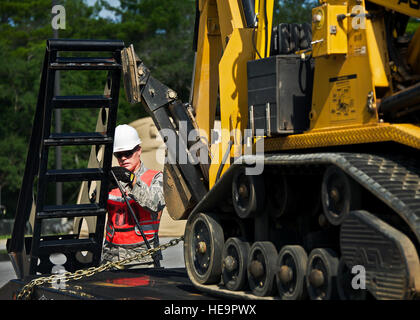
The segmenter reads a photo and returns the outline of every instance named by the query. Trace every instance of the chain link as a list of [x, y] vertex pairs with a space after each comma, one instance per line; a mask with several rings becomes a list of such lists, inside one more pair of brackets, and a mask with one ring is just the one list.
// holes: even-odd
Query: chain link
[[133, 256], [123, 260], [114, 262], [108, 262], [97, 267], [92, 267], [85, 269], [81, 269], [74, 272], [66, 272], [62, 274], [47, 276], [49, 277], [41, 277], [33, 280], [24, 286], [17, 296], [17, 300], [29, 300], [32, 294], [35, 287], [48, 283], [48, 284], [67, 283], [65, 282], [79, 280], [83, 278], [90, 277], [101, 272], [111, 269], [124, 269], [124, 265], [128, 264], [136, 260], [139, 260], [147, 256], [154, 254], [160, 250], [164, 250], [168, 248], [176, 245], [180, 242], [184, 240], [184, 236], [170, 240], [168, 243], [152, 248], [146, 251], [141, 252]]

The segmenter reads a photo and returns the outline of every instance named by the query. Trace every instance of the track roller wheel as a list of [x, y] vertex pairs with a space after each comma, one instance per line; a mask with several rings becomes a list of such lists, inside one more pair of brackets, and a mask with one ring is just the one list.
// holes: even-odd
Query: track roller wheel
[[248, 283], [251, 290], [256, 296], [265, 296], [272, 295], [274, 291], [275, 266], [277, 257], [277, 251], [274, 245], [270, 242], [263, 241], [265, 242], [255, 242], [252, 246], [249, 254], [247, 271]]
[[262, 174], [258, 176], [252, 175], [246, 175], [244, 166], [242, 167], [235, 172], [232, 183], [232, 200], [235, 211], [240, 218], [250, 218], [254, 216], [256, 212], [260, 211], [263, 207], [264, 203], [264, 182]]
[[222, 259], [222, 276], [225, 287], [230, 290], [235, 291], [241, 290], [245, 288], [247, 277], [247, 264], [250, 247], [249, 243], [244, 241], [240, 238], [232, 237], [227, 240], [224, 246]]
[[331, 224], [336, 226], [340, 225], [352, 210], [360, 209], [360, 187], [352, 180], [340, 169], [334, 166], [329, 166], [324, 174], [322, 184], [322, 204], [324, 213], [327, 219]]
[[189, 277], [194, 279], [201, 284], [207, 284], [218, 283], [221, 278], [222, 252], [223, 252], [224, 238], [223, 230], [216, 215], [207, 213], [199, 213], [189, 217], [186, 226], [184, 244], [184, 258], [187, 271]]
[[337, 287], [339, 296], [341, 300], [365, 300], [367, 295], [367, 290], [359, 289], [353, 289], [351, 282], [355, 275], [351, 273], [351, 269], [347, 265], [342, 257], [339, 262], [337, 278]]
[[295, 245], [288, 245], [281, 249], [277, 259], [277, 265], [278, 271], [276, 274], [276, 279], [277, 287], [280, 297], [284, 300], [303, 300], [306, 296], [306, 287], [305, 280], [308, 256], [305, 250], [301, 246]]
[[309, 296], [312, 300], [328, 300], [335, 299], [337, 295], [336, 280], [339, 262], [335, 253], [330, 249], [317, 248], [311, 251], [308, 261], [306, 276], [306, 283]]

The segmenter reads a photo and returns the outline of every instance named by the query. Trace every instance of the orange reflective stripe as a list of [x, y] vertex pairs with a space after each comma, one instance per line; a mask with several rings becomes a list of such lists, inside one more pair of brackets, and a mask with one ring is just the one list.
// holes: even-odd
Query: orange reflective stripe
[[140, 177], [143, 182], [145, 182], [150, 188], [151, 183], [153, 179], [160, 171], [152, 170], [149, 169]]

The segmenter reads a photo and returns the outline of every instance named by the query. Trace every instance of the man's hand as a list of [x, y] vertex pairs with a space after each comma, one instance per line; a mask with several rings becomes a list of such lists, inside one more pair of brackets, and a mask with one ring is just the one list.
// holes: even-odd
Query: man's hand
[[[114, 174], [118, 181], [129, 184], [131, 185], [135, 178], [135, 174], [125, 168], [117, 166], [111, 168], [111, 170]], [[109, 189], [111, 190], [118, 187], [113, 175], [110, 172], [110, 185]]]

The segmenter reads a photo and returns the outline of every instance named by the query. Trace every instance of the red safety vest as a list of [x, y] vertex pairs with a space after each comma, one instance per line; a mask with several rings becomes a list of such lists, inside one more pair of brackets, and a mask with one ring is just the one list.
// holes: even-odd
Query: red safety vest
[[[137, 227], [135, 221], [131, 215], [118, 187], [109, 192], [108, 203], [107, 201], [108, 216], [108, 220], [106, 228], [106, 241], [118, 245], [135, 245], [144, 243], [143, 237]], [[153, 218], [152, 214], [147, 210], [140, 206], [135, 200], [128, 196], [126, 197], [136, 215], [139, 222], [148, 241], [151, 240], [158, 231], [160, 221]], [[150, 186], [153, 179], [159, 171], [152, 170], [148, 170], [139, 178], [144, 182], [149, 186]]]

